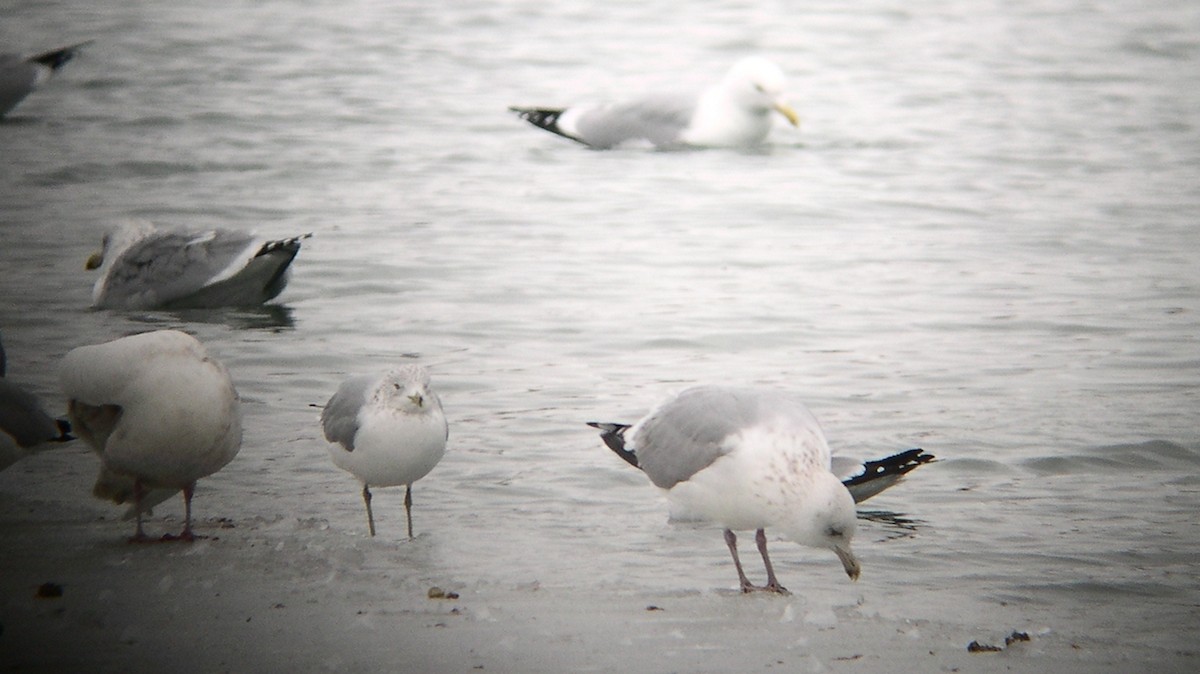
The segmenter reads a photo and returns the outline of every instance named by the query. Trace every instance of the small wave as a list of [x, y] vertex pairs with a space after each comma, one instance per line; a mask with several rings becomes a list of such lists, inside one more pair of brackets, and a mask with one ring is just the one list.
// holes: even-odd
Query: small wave
[[1130, 470], [1171, 470], [1184, 469], [1193, 470], [1200, 466], [1200, 449], [1187, 447], [1164, 440], [1152, 440], [1145, 442], [1100, 446], [1084, 452], [1057, 456], [1036, 457], [1023, 462], [1024, 466], [1042, 474], [1059, 474], [1078, 473], [1082, 471], [1101, 472], [1126, 472]]
[[1018, 596], [1024, 593], [1027, 598], [1037, 597], [1043, 599], [1055, 595], [1071, 597], [1075, 601], [1089, 601], [1105, 605], [1110, 604], [1116, 596], [1144, 598], [1169, 598], [1178, 596], [1179, 588], [1170, 584], [1151, 580], [1133, 581], [1090, 579], [1084, 579], [1055, 583], [1023, 584], [1015, 587]]
[[88, 162], [66, 166], [50, 171], [31, 174], [26, 179], [31, 183], [38, 186], [49, 187], [116, 180], [152, 178], [161, 178], [200, 173], [229, 171], [238, 172], [260, 170], [265, 166], [254, 164], [243, 165], [233, 164], [219, 164], [208, 162], [185, 162], [154, 160], [129, 160], [110, 164], [94, 162]]

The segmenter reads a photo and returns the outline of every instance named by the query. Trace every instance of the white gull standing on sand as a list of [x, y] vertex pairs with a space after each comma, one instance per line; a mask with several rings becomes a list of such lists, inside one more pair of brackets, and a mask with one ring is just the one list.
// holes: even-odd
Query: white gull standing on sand
[[6, 354], [1, 340], [0, 342], [0, 470], [3, 470], [19, 460], [37, 451], [50, 447], [52, 442], [64, 442], [74, 439], [69, 433], [70, 427], [68, 422], [52, 418], [45, 410], [37, 396], [6, 378]]
[[[766, 526], [778, 528], [786, 539], [804, 545], [833, 550], [851, 579], [857, 579], [862, 567], [850, 547], [856, 528], [855, 498], [847, 485], [831, 471], [831, 453], [819, 424], [809, 410], [793, 395], [773, 390], [702, 386], [685, 390], [657, 407], [635, 425], [593, 422], [588, 425], [601, 429], [605, 444], [627, 462], [643, 470], [655, 485], [666, 490], [672, 509], [721, 525], [744, 592], [759, 590], [787, 593], [777, 580], [767, 552]], [[861, 467], [847, 482], [856, 481], [863, 499], [883, 489], [869, 485], [877, 479], [892, 484], [903, 474], [934, 457], [911, 450]], [[756, 542], [767, 572], [767, 584], [761, 587], [752, 584], [743, 571], [737, 551], [735, 530], [756, 530]], [[632, 447], [626, 447], [626, 433], [631, 430]]]
[[535, 126], [597, 149], [607, 149], [632, 141], [647, 142], [659, 148], [694, 147], [749, 147], [761, 143], [772, 128], [772, 112], [780, 112], [794, 127], [799, 124], [799, 117], [784, 99], [785, 76], [777, 65], [763, 57], [751, 56], [738, 61], [721, 80], [698, 95], [678, 96], [661, 93], [611, 104], [597, 105], [579, 105], [557, 108], [511, 106], [510, 110]]
[[191, 503], [196, 481], [220, 470], [236, 456], [242, 443], [242, 415], [239, 396], [225, 367], [210, 356], [197, 339], [176, 330], [159, 330], [74, 349], [63, 358], [60, 367], [60, 379], [74, 431], [92, 446], [102, 461], [93, 494], [120, 503], [132, 500], [138, 523], [134, 541], [148, 540], [142, 529], [142, 512], [152, 505], [148, 492], [163, 490], [168, 495], [182, 489], [185, 503], [185, 525], [180, 536], [165, 536], [163, 540], [194, 540], [191, 524]]
[[362, 494], [367, 511], [370, 535], [376, 535], [370, 487], [406, 486], [405, 501], [408, 536], [413, 537], [412, 514], [412, 484], [429, 473], [442, 458], [448, 438], [448, 426], [440, 400], [430, 385], [430, 375], [425, 368], [415, 365], [403, 365], [384, 374], [355, 377], [344, 382], [326, 405], [321, 416], [324, 435], [330, 443], [328, 450], [335, 465], [353, 474], [363, 483]]
[[16, 106], [30, 93], [42, 85], [68, 62], [78, 54], [81, 47], [85, 46], [88, 42], [73, 45], [26, 57], [19, 54], [7, 53], [0, 54], [0, 118]]
[[257, 305], [276, 297], [286, 287], [290, 265], [308, 234], [280, 240], [268, 240], [247, 232], [224, 229], [196, 231], [160, 229], [150, 222], [132, 219], [104, 236], [102, 249], [87, 260], [87, 268], [101, 270], [93, 289], [93, 307], [119, 309], [175, 309]]

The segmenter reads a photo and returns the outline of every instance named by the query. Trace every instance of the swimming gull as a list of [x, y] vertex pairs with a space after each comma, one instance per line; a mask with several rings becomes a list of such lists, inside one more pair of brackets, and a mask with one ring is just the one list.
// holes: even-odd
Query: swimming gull
[[440, 400], [431, 387], [429, 371], [417, 365], [403, 365], [381, 376], [371, 375], [351, 378], [343, 383], [324, 408], [321, 417], [325, 437], [331, 443], [328, 449], [334, 464], [356, 476], [363, 484], [362, 494], [367, 511], [370, 535], [376, 534], [372, 508], [370, 487], [406, 485], [405, 504], [409, 538], [413, 537], [412, 514], [412, 484], [429, 473], [442, 458], [448, 438], [448, 426]]
[[276, 297], [286, 287], [290, 265], [308, 234], [285, 239], [267, 240], [247, 232], [224, 229], [197, 231], [162, 229], [147, 221], [131, 220], [105, 235], [102, 250], [88, 258], [87, 268], [101, 270], [93, 289], [93, 307], [121, 309], [175, 309], [257, 305]]
[[49, 51], [28, 57], [19, 54], [7, 53], [0, 54], [0, 118], [15, 107], [30, 93], [42, 85], [68, 62], [78, 54], [81, 48], [91, 41]]
[[72, 440], [69, 423], [65, 420], [54, 419], [47, 413], [38, 397], [23, 387], [6, 378], [6, 355], [0, 340], [0, 471], [19, 460], [37, 451], [50, 447], [52, 443]]
[[[768, 553], [765, 527], [778, 527], [785, 538], [799, 544], [833, 550], [850, 579], [857, 579], [862, 567], [850, 548], [856, 528], [855, 499], [845, 484], [831, 471], [831, 453], [818, 422], [805, 405], [789, 393], [765, 389], [701, 386], [688, 389], [659, 405], [635, 425], [591, 422], [607, 446], [628, 463], [643, 470], [655, 485], [665, 490], [673, 509], [722, 525], [743, 592], [762, 590], [787, 594], [775, 575]], [[756, 530], [756, 543], [766, 569], [767, 585], [755, 586], [747, 578], [739, 560], [735, 530]], [[855, 477], [896, 480], [895, 471], [906, 472], [933, 458], [913, 449], [897, 461], [872, 462]], [[632, 446], [627, 446], [626, 435], [631, 430]]]
[[197, 480], [219, 471], [237, 455], [242, 441], [242, 415], [239, 396], [227, 371], [195, 338], [176, 330], [159, 330], [74, 349], [63, 358], [60, 367], [60, 379], [73, 428], [99, 455], [102, 466], [92, 494], [121, 504], [132, 499], [138, 525], [133, 541], [149, 541], [142, 529], [142, 512], [149, 506], [148, 494], [183, 490], [186, 522], [180, 536], [164, 536], [162, 540], [195, 540], [191, 524], [191, 502]]
[[780, 112], [794, 127], [799, 125], [798, 115], [784, 100], [785, 75], [777, 65], [763, 57], [751, 56], [738, 61], [719, 82], [696, 96], [675, 96], [659, 94], [606, 105], [580, 105], [563, 108], [509, 107], [522, 118], [538, 127], [597, 149], [607, 149], [632, 141], [648, 142], [659, 148], [688, 147], [745, 147], [757, 145], [765, 139], [772, 126], [772, 112]]

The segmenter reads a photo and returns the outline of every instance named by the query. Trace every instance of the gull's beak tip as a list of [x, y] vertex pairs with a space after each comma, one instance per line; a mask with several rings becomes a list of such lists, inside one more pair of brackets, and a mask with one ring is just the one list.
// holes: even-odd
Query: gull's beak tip
[[775, 102], [774, 109], [785, 117], [793, 127], [798, 127], [800, 124], [800, 119], [798, 114], [791, 106], [784, 102]]

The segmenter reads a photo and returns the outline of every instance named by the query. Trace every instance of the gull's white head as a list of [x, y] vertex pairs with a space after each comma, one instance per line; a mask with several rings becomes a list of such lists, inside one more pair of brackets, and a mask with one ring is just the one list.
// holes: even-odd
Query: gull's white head
[[783, 536], [797, 543], [814, 547], [830, 549], [837, 555], [849, 577], [856, 581], [861, 571], [860, 563], [851, 548], [851, 542], [856, 530], [857, 516], [853, 498], [838, 478], [828, 471], [820, 471], [806, 491], [804, 500], [795, 511], [796, 517], [790, 522], [785, 522], [782, 528]]
[[380, 382], [373, 395], [374, 400], [390, 408], [406, 414], [425, 414], [441, 406], [440, 402], [430, 387], [430, 375], [426, 369], [417, 365], [404, 365], [389, 371]]
[[786, 78], [784, 73], [774, 62], [759, 56], [750, 56], [738, 61], [727, 74], [724, 81], [724, 87], [739, 101], [747, 107], [768, 112], [772, 110], [779, 112], [794, 126], [798, 126], [799, 118], [794, 109], [784, 101]]
[[131, 219], [123, 222], [115, 228], [103, 235], [101, 249], [89, 256], [85, 265], [86, 269], [93, 270], [101, 268], [107, 260], [111, 265], [126, 250], [137, 242], [153, 233], [156, 229], [154, 224], [145, 220]]

